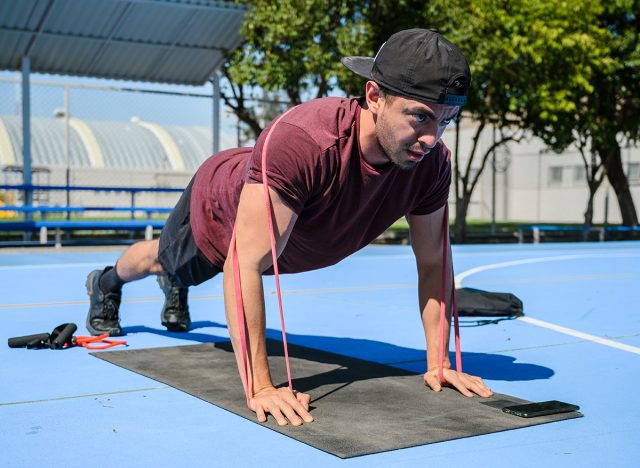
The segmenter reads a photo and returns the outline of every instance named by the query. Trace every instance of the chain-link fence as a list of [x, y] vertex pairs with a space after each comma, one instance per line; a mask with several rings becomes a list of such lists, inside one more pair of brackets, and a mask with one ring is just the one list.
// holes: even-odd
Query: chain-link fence
[[[213, 153], [212, 134], [213, 108], [211, 87], [195, 92], [47, 81], [31, 79], [31, 141], [32, 181], [34, 185], [119, 187], [184, 188], [200, 163]], [[21, 184], [23, 180], [23, 143], [21, 85], [19, 78], [0, 77], [0, 184]], [[130, 194], [111, 192], [35, 191], [33, 205], [81, 205], [116, 206], [130, 203]], [[171, 206], [178, 195], [170, 193], [137, 194], [136, 205]], [[7, 205], [22, 203], [23, 192], [12, 190], [0, 191], [0, 201]], [[234, 129], [221, 135], [221, 148], [235, 146]]]
[[[32, 181], [34, 185], [117, 187], [184, 188], [197, 168], [212, 152], [213, 92], [210, 85], [199, 88], [175, 87], [101, 86], [84, 82], [46, 81], [31, 79], [31, 129]], [[469, 214], [470, 218], [527, 221], [582, 222], [587, 193], [581, 159], [573, 149], [562, 155], [546, 153], [542, 142], [529, 138], [519, 144], [511, 144], [502, 149], [510, 154], [498, 155], [495, 182], [490, 168], [486, 169], [474, 194]], [[23, 180], [23, 163], [21, 86], [20, 77], [0, 77], [0, 184], [20, 184]], [[40, 190], [33, 193], [35, 205], [126, 206], [131, 203], [131, 193], [108, 191], [58, 191]], [[240, 124], [230, 108], [222, 106], [220, 149], [253, 144], [254, 136], [246, 124]], [[605, 182], [595, 198], [595, 221], [617, 222], [619, 218], [611, 190]], [[274, 96], [260, 94], [250, 98], [262, 125], [289, 106]], [[623, 161], [634, 196], [638, 196], [640, 177], [640, 148], [631, 146], [623, 149]], [[136, 206], [173, 206], [178, 193], [136, 193]], [[0, 190], [0, 204], [19, 205], [23, 203], [23, 192], [15, 190]], [[463, 160], [473, 139], [472, 129], [461, 133], [460, 145]], [[444, 139], [453, 150], [452, 132], [448, 131]], [[490, 134], [482, 137], [482, 146], [490, 144]]]

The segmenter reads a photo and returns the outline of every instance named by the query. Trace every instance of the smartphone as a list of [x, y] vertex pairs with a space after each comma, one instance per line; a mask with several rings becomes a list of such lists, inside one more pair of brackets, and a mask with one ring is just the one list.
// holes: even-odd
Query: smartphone
[[580, 410], [579, 406], [562, 402], [560, 401], [553, 400], [543, 402], [531, 403], [506, 407], [502, 408], [503, 412], [517, 416], [527, 418], [574, 411]]

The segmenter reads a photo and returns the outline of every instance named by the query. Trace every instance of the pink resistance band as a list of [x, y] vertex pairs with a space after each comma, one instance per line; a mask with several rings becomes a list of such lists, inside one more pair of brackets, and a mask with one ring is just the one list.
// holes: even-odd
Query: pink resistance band
[[[286, 365], [289, 389], [293, 391], [286, 334], [277, 260], [277, 251], [272, 217], [271, 202], [268, 186], [266, 159], [268, 147], [271, 136], [271, 132], [285, 115], [286, 116], [293, 108], [283, 114], [275, 121], [266, 137], [262, 153], [261, 164], [262, 178], [269, 230], [273, 265], [280, 315], [285, 359]], [[238, 257], [236, 245], [236, 228], [234, 227], [231, 241], [232, 257], [232, 261], [234, 273], [234, 283], [237, 313], [241, 342], [245, 392], [248, 406], [252, 410], [251, 399], [252, 393], [249, 387], [249, 373], [248, 368], [249, 362], [247, 348], [247, 340], [245, 330], [246, 324], [242, 296]]]
[[[286, 334], [277, 260], [277, 253], [273, 223], [270, 197], [268, 186], [266, 159], [268, 146], [272, 131], [283, 117], [290, 112], [293, 108], [280, 116], [275, 122], [266, 137], [262, 153], [261, 164], [263, 185], [269, 230], [273, 265], [281, 322], [285, 360], [286, 365], [289, 389], [293, 391]], [[253, 410], [251, 403], [252, 392], [249, 386], [249, 362], [247, 346], [246, 323], [242, 296], [238, 257], [236, 245], [236, 230], [234, 226], [231, 242], [233, 274], [238, 323], [240, 334], [245, 393], [248, 407]], [[445, 207], [443, 226], [443, 254], [442, 285], [440, 305], [441, 312], [440, 317], [439, 376], [441, 383], [446, 383], [443, 376], [445, 331], [444, 324], [446, 320], [446, 270], [449, 232], [448, 215], [448, 203]], [[454, 315], [456, 354], [456, 371], [461, 373], [462, 367], [459, 331], [458, 314], [455, 296], [455, 285], [452, 283], [452, 300]]]

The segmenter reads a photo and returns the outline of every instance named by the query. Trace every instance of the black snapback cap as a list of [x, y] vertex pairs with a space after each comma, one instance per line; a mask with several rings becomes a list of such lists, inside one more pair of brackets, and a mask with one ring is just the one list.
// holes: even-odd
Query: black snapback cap
[[454, 106], [462, 106], [466, 104], [471, 75], [469, 65], [464, 55], [456, 46], [433, 29], [411, 29], [395, 33], [383, 44], [374, 58], [355, 56], [341, 58], [343, 65], [360, 76], [372, 80], [393, 92], [417, 100]]

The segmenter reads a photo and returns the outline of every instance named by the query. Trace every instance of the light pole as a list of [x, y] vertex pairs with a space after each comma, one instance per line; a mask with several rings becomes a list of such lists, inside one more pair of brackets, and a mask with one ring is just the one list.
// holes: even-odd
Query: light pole
[[66, 219], [70, 220], [70, 189], [69, 191], [70, 183], [70, 123], [69, 121], [70, 117], [69, 94], [69, 88], [65, 85], [64, 92], [64, 117], [65, 121], [64, 142], [65, 162], [66, 170], [66, 175], [65, 179], [66, 183], [66, 204], [67, 208], [66, 215]]

